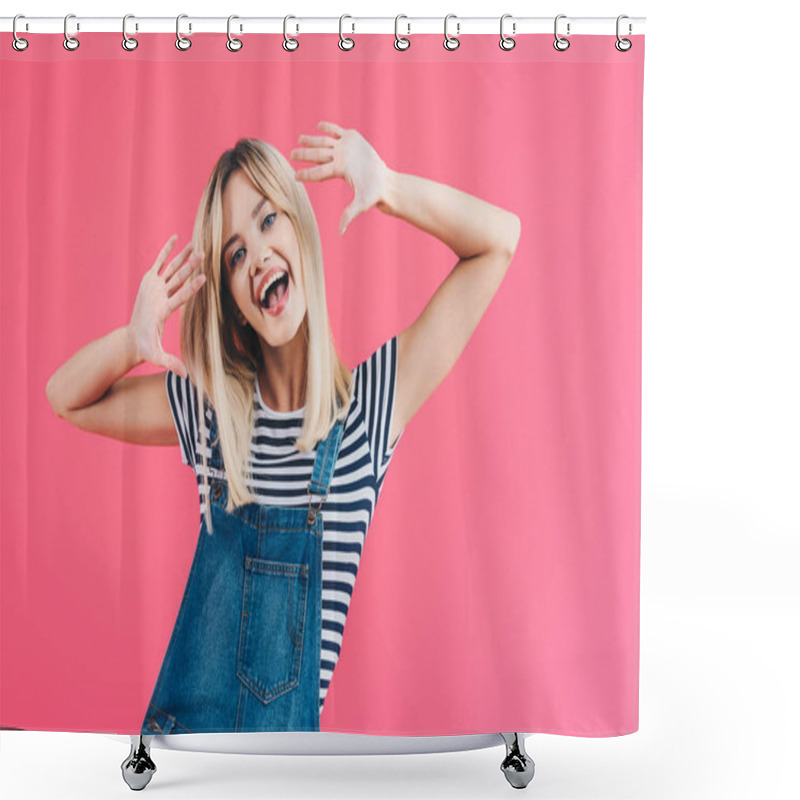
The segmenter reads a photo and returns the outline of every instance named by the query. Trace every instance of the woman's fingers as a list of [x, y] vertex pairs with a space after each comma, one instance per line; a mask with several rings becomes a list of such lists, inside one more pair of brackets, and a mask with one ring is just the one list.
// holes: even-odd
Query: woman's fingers
[[167, 292], [169, 296], [181, 286], [195, 269], [202, 263], [204, 255], [202, 252], [192, 254], [192, 255], [187, 261], [166, 283]]
[[196, 292], [205, 282], [206, 276], [202, 274], [197, 276], [191, 281], [187, 281], [169, 298], [169, 314], [173, 313], [179, 307], [188, 300], [190, 296]]
[[298, 143], [314, 147], [332, 147], [336, 144], [334, 138], [323, 136], [314, 136], [303, 134], [301, 134], [298, 139]]
[[333, 162], [329, 162], [320, 166], [296, 171], [295, 175], [298, 180], [325, 180], [336, 176]]
[[175, 233], [165, 244], [162, 248], [151, 270], [155, 274], [157, 275], [164, 263], [167, 257], [178, 237]]
[[172, 356], [168, 356], [168, 368], [174, 372], [178, 374], [184, 379], [188, 378], [188, 373], [186, 368], [182, 361], [176, 357]]
[[290, 158], [297, 160], [313, 162], [323, 165], [322, 167], [307, 168], [296, 171], [295, 175], [298, 180], [325, 180], [339, 175], [339, 171], [332, 166], [336, 160], [337, 148], [341, 147], [340, 138], [346, 133], [345, 129], [333, 123], [320, 121], [317, 126], [331, 136], [315, 136], [300, 134], [298, 142], [307, 146], [293, 149], [290, 154]]
[[188, 377], [188, 373], [185, 366], [180, 359], [164, 351], [159, 344], [159, 351], [156, 366], [160, 366], [170, 370], [178, 374], [184, 379]]
[[161, 277], [165, 280], [169, 280], [172, 276], [184, 263], [189, 256], [193, 248], [193, 242], [190, 240], [183, 249], [168, 265]]
[[330, 148], [313, 148], [307, 147], [305, 148], [296, 148], [291, 151], [290, 158], [303, 161], [310, 161], [320, 163], [325, 163], [333, 160], [334, 156], [334, 151]]
[[345, 129], [333, 123], [325, 121], [319, 121], [317, 127], [337, 137], [341, 137], [345, 133]]

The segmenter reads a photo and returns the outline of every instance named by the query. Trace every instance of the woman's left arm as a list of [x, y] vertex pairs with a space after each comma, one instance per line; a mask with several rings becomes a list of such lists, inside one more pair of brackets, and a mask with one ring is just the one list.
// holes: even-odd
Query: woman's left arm
[[398, 335], [398, 373], [392, 429], [389, 440], [392, 444], [403, 428], [451, 370], [473, 333], [500, 285], [512, 259], [520, 236], [521, 224], [517, 215], [451, 187], [417, 176], [395, 172], [387, 168], [379, 201], [375, 204], [382, 212], [399, 217], [435, 236], [452, 249], [459, 259], [415, 321]]
[[401, 431], [453, 367], [502, 282], [519, 240], [521, 223], [516, 215], [449, 186], [414, 175], [399, 173], [389, 169], [371, 145], [355, 130], [349, 130], [330, 122], [320, 121], [317, 126], [325, 135], [299, 137], [300, 147], [293, 150], [290, 157], [319, 164], [296, 172], [297, 181], [318, 181], [341, 177], [354, 189], [355, 198], [341, 216], [340, 229], [341, 234], [354, 218], [374, 205], [385, 213], [399, 217], [435, 236], [454, 251], [459, 260], [414, 322], [398, 335], [398, 372], [395, 403], [389, 441], [392, 446]]

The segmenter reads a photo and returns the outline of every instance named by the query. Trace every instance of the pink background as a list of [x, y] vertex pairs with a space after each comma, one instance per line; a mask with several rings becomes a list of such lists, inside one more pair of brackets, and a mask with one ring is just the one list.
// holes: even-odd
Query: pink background
[[[614, 48], [615, 36], [572, 36], [569, 51], [558, 53], [547, 35], [519, 37], [515, 51], [503, 52], [495, 35], [464, 36], [459, 51], [445, 51], [440, 36], [415, 36], [410, 51], [397, 53], [388, 36], [358, 34], [353, 52], [340, 52], [337, 35], [308, 35], [295, 54], [284, 53], [279, 35], [247, 36], [241, 53], [228, 53], [224, 34], [198, 34], [188, 52], [177, 51], [174, 34], [145, 34], [132, 54], [111, 33], [85, 35], [78, 51], [66, 52], [61, 35], [30, 35], [26, 53], [0, 47], [0, 266], [0, 725], [39, 730], [137, 732], [175, 619], [198, 534], [198, 488], [176, 449], [134, 446], [80, 431], [54, 415], [44, 394], [47, 380], [77, 349], [129, 322], [139, 282], [172, 232], [188, 241], [201, 191], [217, 156], [242, 136], [258, 136], [287, 153], [323, 119], [360, 131], [392, 169], [443, 182], [518, 214], [522, 238], [506, 278], [456, 366], [408, 425], [394, 456], [364, 549], [340, 657], [322, 714], [322, 730], [395, 735], [428, 735], [520, 731], [603, 737], [638, 730], [641, 364], [641, 233], [643, 36], [624, 54]], [[351, 367], [414, 320], [458, 259], [441, 241], [373, 208], [339, 237], [336, 226], [353, 193], [339, 180], [306, 184], [322, 234], [328, 303], [336, 344]], [[178, 353], [178, 314], [165, 328], [164, 349]]]

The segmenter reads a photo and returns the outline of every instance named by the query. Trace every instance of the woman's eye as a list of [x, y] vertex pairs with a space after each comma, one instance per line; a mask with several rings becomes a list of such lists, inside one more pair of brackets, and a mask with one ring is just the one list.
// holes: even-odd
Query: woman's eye
[[[274, 223], [274, 219], [278, 214], [274, 212], [266, 215], [262, 224], [262, 231], [266, 227], [271, 227]], [[235, 266], [238, 261], [238, 254], [243, 251], [243, 248], [238, 248], [234, 253], [231, 258], [230, 263], [231, 269]], [[267, 220], [268, 220], [273, 220], [267, 225]]]

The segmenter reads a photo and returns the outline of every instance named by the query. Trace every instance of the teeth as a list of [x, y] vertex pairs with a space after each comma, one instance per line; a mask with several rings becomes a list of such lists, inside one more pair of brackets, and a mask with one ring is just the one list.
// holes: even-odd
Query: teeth
[[260, 301], [262, 305], [265, 303], [267, 294], [272, 286], [285, 275], [287, 274], [285, 270], [281, 270], [280, 272], [275, 273], [270, 281], [263, 288], [260, 297]]

